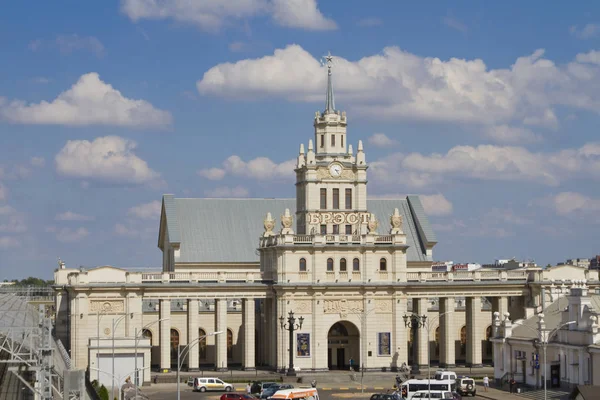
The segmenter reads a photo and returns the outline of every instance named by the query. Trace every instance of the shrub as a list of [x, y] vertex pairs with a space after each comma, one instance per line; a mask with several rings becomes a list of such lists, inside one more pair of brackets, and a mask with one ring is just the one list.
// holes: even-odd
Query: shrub
[[107, 389], [103, 384], [98, 391], [98, 393], [99, 397], [103, 400], [109, 400], [109, 394]]

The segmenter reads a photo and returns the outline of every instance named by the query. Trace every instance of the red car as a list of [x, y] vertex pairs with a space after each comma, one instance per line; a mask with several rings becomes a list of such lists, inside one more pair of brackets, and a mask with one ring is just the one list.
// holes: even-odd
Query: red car
[[241, 393], [224, 393], [220, 398], [220, 400], [256, 400], [256, 398], [247, 394]]

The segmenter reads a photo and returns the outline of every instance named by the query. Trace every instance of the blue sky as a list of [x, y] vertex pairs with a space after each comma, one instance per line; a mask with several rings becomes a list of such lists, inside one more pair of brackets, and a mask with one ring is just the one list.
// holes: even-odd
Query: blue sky
[[387, 197], [420, 193], [440, 242], [434, 250], [436, 260], [489, 263], [498, 258], [534, 259], [543, 265], [574, 257], [590, 257], [600, 252], [598, 236], [600, 229], [600, 140], [597, 129], [600, 110], [600, 6], [588, 2], [561, 7], [547, 2], [470, 2], [446, 3], [369, 1], [261, 0], [199, 1], [124, 0], [97, 2], [13, 2], [0, 16], [0, 266], [0, 280], [34, 276], [50, 278], [59, 256], [71, 267], [105, 265], [124, 267], [159, 267], [161, 258], [156, 245], [160, 196], [166, 192], [181, 197], [294, 197], [293, 162], [300, 145], [313, 137], [312, 118], [323, 107], [326, 75], [318, 60], [329, 51], [335, 56], [334, 81], [337, 108], [348, 111], [350, 143], [364, 142], [369, 168], [369, 196]]

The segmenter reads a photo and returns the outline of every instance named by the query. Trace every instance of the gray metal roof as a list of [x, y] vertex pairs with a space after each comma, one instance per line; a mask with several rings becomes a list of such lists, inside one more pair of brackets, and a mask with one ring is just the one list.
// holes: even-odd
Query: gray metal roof
[[[258, 199], [254, 198], [232, 199], [197, 198], [169, 198], [163, 197], [164, 210], [170, 242], [180, 242], [180, 262], [259, 262], [259, 257], [257, 249], [259, 238], [263, 231], [263, 220], [268, 211], [278, 222], [287, 207], [294, 216], [296, 203], [296, 199]], [[409, 203], [408, 199], [386, 200], [368, 200], [368, 210], [375, 214], [379, 222], [378, 233], [383, 234], [389, 232], [390, 226], [389, 219], [395, 207], [403, 217], [403, 229], [407, 237], [407, 261], [431, 261], [425, 254], [422, 244], [423, 239], [430, 241], [434, 236], [417, 196], [412, 196]], [[419, 235], [420, 230], [429, 236], [422, 239]], [[417, 212], [411, 212], [411, 207], [417, 209]]]
[[[561, 324], [562, 320], [561, 310], [564, 310], [568, 305], [568, 299], [565, 297], [561, 297], [556, 300], [547, 307], [544, 311], [544, 321], [547, 329], [552, 329], [556, 328]], [[539, 337], [538, 330], [539, 316], [536, 315], [523, 321], [522, 325], [515, 325], [512, 332], [512, 337], [522, 339], [534, 339]]]
[[425, 242], [430, 244], [437, 243], [437, 239], [433, 230], [430, 225], [423, 206], [420, 200], [419, 196], [413, 195], [408, 195], [407, 198], [409, 204], [421, 237]]

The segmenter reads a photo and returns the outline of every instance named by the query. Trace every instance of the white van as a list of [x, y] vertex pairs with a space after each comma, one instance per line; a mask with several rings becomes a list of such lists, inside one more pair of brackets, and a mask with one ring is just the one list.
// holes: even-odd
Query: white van
[[455, 372], [451, 371], [437, 370], [439, 371], [436, 371], [434, 379], [439, 380], [455, 380], [457, 379], [457, 375]]
[[208, 391], [224, 391], [229, 392], [234, 390], [233, 385], [225, 382], [218, 378], [201, 378], [194, 378], [193, 389], [195, 391], [205, 392]]
[[433, 399], [447, 399], [452, 400], [453, 398], [452, 392], [448, 391], [431, 390], [431, 391], [424, 390], [422, 391], [417, 391], [412, 397], [412, 399], [432, 400]]
[[452, 392], [456, 391], [456, 381], [452, 379], [451, 380], [421, 379], [409, 379], [401, 384], [400, 389], [401, 396], [407, 400], [411, 400], [416, 393], [430, 390], [432, 391]]

